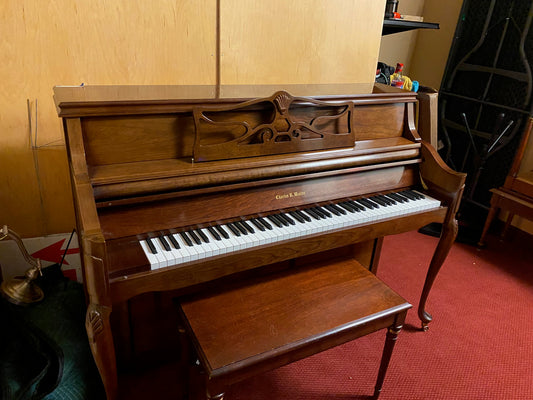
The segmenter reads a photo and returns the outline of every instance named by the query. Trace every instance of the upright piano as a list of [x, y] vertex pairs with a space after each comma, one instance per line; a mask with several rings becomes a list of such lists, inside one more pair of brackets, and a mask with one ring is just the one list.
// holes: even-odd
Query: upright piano
[[442, 223], [441, 236], [429, 266], [417, 313], [425, 330], [433, 317], [424, 309], [432, 285], [457, 233], [456, 213], [466, 177], [448, 168], [431, 145], [421, 140], [416, 128], [417, 95], [401, 91], [391, 92], [376, 86], [372, 94], [298, 97], [283, 91], [258, 99], [118, 99], [113, 96], [92, 100], [79, 95], [83, 87], [66, 91], [56, 87], [56, 104], [64, 127], [88, 304], [86, 326], [92, 351], [109, 399], [117, 398], [116, 333], [111, 322], [112, 312], [134, 297], [147, 293], [200, 291], [273, 268], [292, 268], [337, 256], [352, 257], [376, 273], [383, 237], [413, 230], [433, 222]]

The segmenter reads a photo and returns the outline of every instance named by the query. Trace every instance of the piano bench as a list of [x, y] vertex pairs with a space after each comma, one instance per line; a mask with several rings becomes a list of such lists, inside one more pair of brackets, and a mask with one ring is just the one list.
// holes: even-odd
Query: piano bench
[[388, 328], [386, 339], [374, 394], [374, 399], [379, 396], [395, 341], [411, 305], [382, 282], [374, 275], [354, 260], [341, 260], [295, 269], [290, 269], [238, 283], [215, 292], [201, 294], [180, 300], [179, 307], [183, 326], [180, 330], [185, 337], [183, 343], [192, 343], [205, 373], [205, 386], [207, 399], [223, 399], [227, 387], [251, 376], [277, 368], [382, 329]]

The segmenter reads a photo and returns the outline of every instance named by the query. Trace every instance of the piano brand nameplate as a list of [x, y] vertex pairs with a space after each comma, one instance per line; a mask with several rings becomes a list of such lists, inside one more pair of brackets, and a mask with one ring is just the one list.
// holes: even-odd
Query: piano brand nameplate
[[270, 97], [248, 101], [235, 106], [207, 106], [194, 108], [195, 140], [193, 155], [195, 161], [204, 161], [280, 154], [354, 146], [355, 138], [352, 126], [353, 110], [353, 101], [325, 102], [309, 98], [295, 97], [286, 92], [280, 91]]
[[297, 191], [288, 193], [280, 194], [276, 194], [276, 197], [275, 195], [276, 200], [280, 200], [294, 197], [298, 197], [305, 196], [305, 191]]

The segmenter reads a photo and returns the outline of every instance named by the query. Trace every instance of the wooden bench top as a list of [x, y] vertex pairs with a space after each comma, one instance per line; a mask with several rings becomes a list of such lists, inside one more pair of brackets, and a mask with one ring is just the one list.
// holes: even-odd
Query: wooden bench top
[[236, 374], [236, 381], [242, 379], [244, 375], [249, 376], [281, 366], [392, 325], [396, 316], [412, 306], [356, 261], [352, 260], [338, 261], [296, 269], [290, 269], [270, 275], [256, 278], [243, 284], [236, 284], [231, 288], [181, 302], [181, 310], [206, 372], [210, 378], [222, 377], [227, 381], [231, 381], [231, 375]]

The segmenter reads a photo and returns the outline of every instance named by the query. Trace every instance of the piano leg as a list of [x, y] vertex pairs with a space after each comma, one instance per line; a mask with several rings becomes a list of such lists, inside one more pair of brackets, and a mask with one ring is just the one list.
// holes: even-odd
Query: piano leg
[[88, 308], [86, 316], [86, 328], [92, 353], [94, 358], [104, 385], [107, 399], [110, 400], [116, 400], [118, 396], [118, 388], [115, 352], [110, 321], [111, 307], [91, 303]]
[[432, 317], [425, 309], [426, 302], [434, 281], [458, 233], [458, 221], [453, 217], [447, 219], [443, 225], [441, 236], [434, 253], [428, 270], [418, 309], [418, 315], [422, 323], [422, 328], [425, 332], [429, 329], [428, 324], [432, 321]]

